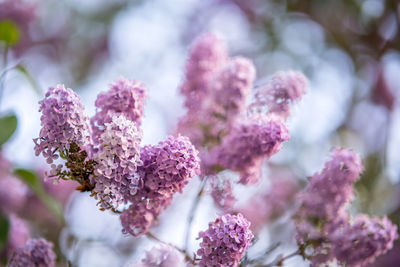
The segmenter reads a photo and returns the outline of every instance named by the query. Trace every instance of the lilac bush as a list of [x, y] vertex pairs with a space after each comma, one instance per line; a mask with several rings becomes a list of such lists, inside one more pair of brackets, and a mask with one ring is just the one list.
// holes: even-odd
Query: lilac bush
[[[134, 246], [120, 249], [123, 260], [132, 252], [141, 259], [127, 266], [161, 266], [233, 266], [284, 266], [289, 259], [296, 257], [311, 266], [367, 266], [396, 246], [399, 227], [386, 216], [377, 216], [367, 210], [361, 210], [352, 201], [357, 199], [356, 188], [363, 174], [363, 158], [350, 148], [332, 148], [330, 158], [321, 170], [305, 180], [306, 174], [298, 171], [302, 155], [291, 155], [292, 162], [278, 167], [286, 170], [283, 176], [273, 171], [279, 163], [275, 155], [284, 150], [291, 137], [293, 108], [309, 90], [309, 80], [301, 71], [291, 70], [274, 72], [265, 82], [258, 83], [258, 63], [242, 56], [231, 56], [222, 37], [212, 33], [205, 33], [195, 40], [189, 52], [179, 89], [185, 109], [174, 127], [172, 134], [165, 136], [155, 144], [144, 144], [143, 139], [149, 134], [143, 126], [148, 89], [142, 82], [121, 77], [109, 85], [109, 89], [98, 94], [94, 104], [94, 116], [88, 116], [80, 96], [72, 89], [61, 84], [49, 88], [39, 105], [41, 127], [38, 137], [33, 139], [35, 155], [43, 157], [48, 165], [41, 183], [34, 174], [13, 166], [0, 153], [0, 221], [1, 225], [0, 260], [10, 267], [25, 266], [56, 267], [65, 261], [68, 265], [77, 264], [77, 260], [64, 252], [68, 237], [63, 236], [59, 244], [35, 236], [48, 234], [35, 228], [41, 228], [40, 220], [30, 223], [26, 218], [33, 205], [39, 202], [61, 218], [57, 236], [68, 228], [55, 198], [51, 197], [52, 190], [66, 181], [75, 183], [76, 190], [95, 199], [98, 209], [119, 219], [120, 231]], [[189, 206], [188, 216], [182, 220], [181, 210], [177, 211], [181, 217], [167, 231], [172, 235], [184, 220], [184, 242], [167, 243], [157, 236], [163, 233], [155, 227], [162, 223], [174, 202], [187, 203], [186, 199], [176, 197], [179, 193], [189, 197], [188, 188], [198, 190]], [[18, 5], [7, 0], [0, 4], [0, 22], [5, 19], [14, 21], [25, 36], [19, 45], [25, 49], [31, 44], [29, 26], [35, 18], [33, 5]], [[284, 239], [268, 248], [263, 246], [278, 235], [282, 224], [289, 229]], [[139, 256], [141, 243], [146, 237], [159, 245]], [[215, 217], [193, 237], [193, 226], [210, 217], [210, 212]], [[214, 206], [201, 212], [198, 208], [200, 202], [208, 198]], [[79, 250], [78, 241], [71, 237], [74, 249]], [[37, 218], [44, 214], [31, 209]], [[191, 244], [197, 241], [196, 248], [192, 251]], [[288, 248], [294, 248], [294, 253], [287, 253]], [[267, 236], [264, 226], [270, 226]], [[287, 145], [296, 145], [296, 139]], [[270, 172], [266, 180], [265, 169]], [[85, 240], [89, 243], [97, 240]]]

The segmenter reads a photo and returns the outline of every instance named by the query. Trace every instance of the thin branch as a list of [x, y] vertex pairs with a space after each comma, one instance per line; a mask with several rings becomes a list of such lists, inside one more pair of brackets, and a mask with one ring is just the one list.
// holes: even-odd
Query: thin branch
[[185, 234], [184, 247], [186, 251], [188, 248], [191, 230], [193, 221], [202, 196], [203, 195], [206, 183], [206, 177], [204, 177], [199, 191], [194, 200], [190, 209], [187, 221], [187, 225]]
[[299, 249], [295, 251], [294, 252], [287, 255], [286, 256], [278, 255], [275, 260], [272, 261], [272, 262], [265, 265], [260, 265], [257, 267], [267, 267], [282, 266], [283, 262], [288, 259], [301, 254], [301, 250]]

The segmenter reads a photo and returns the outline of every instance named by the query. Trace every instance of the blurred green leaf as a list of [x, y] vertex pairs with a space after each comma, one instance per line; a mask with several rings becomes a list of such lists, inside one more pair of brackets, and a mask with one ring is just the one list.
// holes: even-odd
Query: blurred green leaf
[[14, 115], [9, 115], [0, 118], [0, 146], [4, 144], [12, 135], [15, 131], [17, 127], [17, 117]]
[[21, 72], [20, 73], [24, 75], [26, 79], [30, 84], [31, 86], [38, 95], [40, 95], [41, 91], [39, 86], [35, 79], [34, 80], [34, 76], [28, 71], [26, 67], [20, 64], [16, 66], [16, 69]]
[[9, 222], [7, 217], [1, 214], [0, 215], [0, 252], [6, 245], [8, 240], [9, 226], [10, 228]]
[[9, 20], [4, 20], [0, 22], [0, 41], [2, 41], [6, 43], [6, 45], [11, 46], [16, 45], [20, 39], [20, 31], [18, 25], [17, 25], [13, 22]]
[[25, 169], [15, 169], [14, 174], [27, 184], [34, 193], [39, 199], [55, 216], [62, 223], [64, 222], [63, 211], [62, 207], [58, 200], [48, 194], [43, 187], [42, 182], [41, 184], [40, 179], [37, 174], [29, 170]]

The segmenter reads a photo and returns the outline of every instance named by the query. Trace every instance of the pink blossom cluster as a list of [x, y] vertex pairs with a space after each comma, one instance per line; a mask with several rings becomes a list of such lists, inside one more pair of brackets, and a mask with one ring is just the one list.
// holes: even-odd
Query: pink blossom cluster
[[38, 239], [30, 239], [25, 245], [14, 251], [10, 258], [7, 267], [20, 267], [22, 266], [27, 267], [55, 267], [55, 262], [56, 256], [53, 250], [53, 244], [49, 242], [42, 238]]
[[[60, 85], [55, 88], [50, 88], [44, 100], [40, 101], [42, 116], [42, 128], [40, 132], [40, 137], [35, 140], [36, 155], [43, 154], [49, 163], [59, 156], [66, 162], [57, 166], [53, 163], [51, 173], [53, 177], [78, 181], [82, 185], [78, 188], [82, 191], [90, 191], [97, 200], [101, 210], [108, 209], [121, 214], [121, 221], [124, 233], [130, 233], [135, 236], [146, 233], [152, 222], [171, 202], [174, 194], [181, 191], [189, 179], [199, 173], [199, 159], [197, 151], [187, 138], [182, 136], [170, 137], [154, 146], [150, 145], [142, 147], [140, 146], [142, 136], [140, 125], [142, 119], [146, 89], [141, 83], [133, 80], [126, 80], [121, 78], [111, 86], [108, 92], [100, 94], [96, 101], [97, 112], [91, 119], [91, 125], [88, 117], [84, 115], [84, 107], [80, 102], [80, 98], [72, 90]], [[121, 211], [121, 204], [130, 204], [129, 208]]]
[[250, 229], [250, 222], [239, 213], [238, 215], [232, 215], [228, 214], [218, 217], [214, 222], [210, 222], [207, 230], [199, 232], [199, 238], [203, 240], [200, 244], [200, 249], [196, 252], [199, 258], [199, 266], [216, 266], [220, 267], [225, 266], [239, 266], [240, 261], [251, 244], [253, 237], [254, 237]]
[[123, 226], [123, 232], [138, 236], [146, 233], [152, 222], [158, 215], [163, 210], [171, 203], [173, 195], [177, 192], [182, 192], [183, 187], [188, 183], [188, 178], [192, 177], [199, 173], [199, 159], [196, 150], [187, 137], [179, 136], [178, 137], [168, 136], [167, 140], [159, 142], [156, 146], [148, 145], [143, 147], [141, 153], [141, 158], [143, 165], [138, 168], [138, 173], [142, 180], [142, 185], [138, 190], [136, 194], [130, 198], [131, 206], [121, 214], [121, 222]]
[[393, 246], [393, 242], [397, 237], [397, 227], [386, 218], [381, 219], [369, 217], [365, 215], [359, 215], [353, 220], [346, 208], [354, 196], [353, 186], [362, 171], [361, 159], [351, 150], [338, 148], [333, 150], [331, 158], [320, 173], [316, 173], [310, 180], [304, 192], [299, 195], [299, 205], [294, 217], [297, 233], [296, 239], [300, 246], [313, 248], [312, 254], [308, 256], [314, 265], [326, 263], [335, 259], [349, 266], [363, 266], [372, 261], [379, 255], [384, 253]]
[[[188, 110], [186, 115], [179, 122], [178, 131], [188, 136], [201, 153], [202, 175], [214, 175], [223, 170], [229, 169], [240, 173], [239, 183], [246, 184], [256, 183], [260, 177], [260, 168], [263, 161], [279, 151], [281, 147], [281, 143], [289, 139], [288, 131], [284, 123], [289, 111], [289, 104], [298, 100], [306, 92], [307, 80], [301, 73], [292, 71], [279, 73], [273, 76], [271, 82], [258, 91], [254, 103], [249, 106], [247, 104], [255, 78], [255, 68], [251, 60], [241, 57], [228, 58], [225, 44], [215, 35], [208, 33], [198, 39], [194, 44], [190, 53], [186, 69], [186, 76], [180, 91], [185, 96], [185, 104]], [[257, 109], [262, 103], [263, 98], [268, 99], [269, 111], [265, 114]], [[257, 113], [245, 114], [254, 109]]]

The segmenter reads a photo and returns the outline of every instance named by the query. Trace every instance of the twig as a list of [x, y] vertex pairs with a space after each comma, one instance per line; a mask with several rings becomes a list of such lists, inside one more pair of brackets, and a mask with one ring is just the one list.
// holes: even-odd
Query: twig
[[272, 261], [272, 262], [265, 265], [259, 265], [259, 267], [267, 267], [282, 266], [283, 262], [288, 259], [295, 256], [300, 255], [301, 250], [299, 249], [292, 253], [282, 257], [281, 255], [278, 255], [275, 260]]
[[204, 192], [206, 181], [206, 177], [204, 177], [199, 191], [194, 200], [190, 209], [187, 221], [187, 225], [185, 234], [184, 247], [187, 251], [189, 242], [192, 225], [194, 218], [196, 212], [200, 202], [202, 196]]

